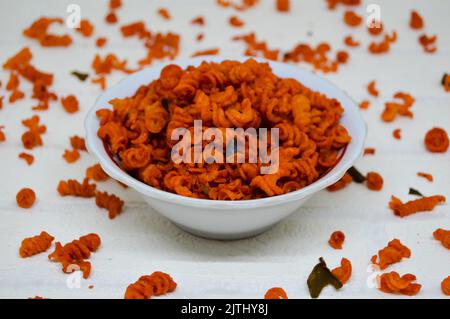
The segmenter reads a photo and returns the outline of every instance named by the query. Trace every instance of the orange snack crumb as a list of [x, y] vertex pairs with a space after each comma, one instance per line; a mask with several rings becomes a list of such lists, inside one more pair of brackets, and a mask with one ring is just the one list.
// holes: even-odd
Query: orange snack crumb
[[288, 299], [288, 297], [284, 289], [279, 287], [274, 287], [269, 289], [268, 289], [266, 293], [265, 294], [264, 299]]
[[421, 16], [417, 11], [413, 10], [414, 11], [411, 11], [410, 23], [410, 27], [417, 30], [420, 29], [422, 29], [424, 26], [423, 18]]
[[121, 213], [124, 203], [120, 198], [112, 194], [108, 194], [107, 192], [96, 192], [95, 196], [96, 204], [98, 207], [107, 209], [109, 213], [109, 217], [110, 219], [114, 219], [116, 217]]
[[445, 248], [450, 249], [450, 230], [447, 230], [440, 228], [433, 232], [433, 236], [436, 240], [440, 241]]
[[106, 78], [104, 76], [100, 76], [100, 77], [92, 79], [91, 82], [94, 84], [99, 84], [102, 91], [106, 90]]
[[407, 274], [400, 276], [397, 272], [393, 271], [391, 272], [382, 274], [379, 279], [380, 284], [379, 289], [386, 293], [390, 293], [401, 294], [411, 296], [415, 295], [421, 290], [421, 285], [413, 282], [416, 281], [416, 276], [411, 274]]
[[109, 0], [109, 7], [112, 11], [113, 10], [120, 8], [122, 5], [122, 1], [120, 0]]
[[433, 53], [437, 51], [436, 40], [437, 42], [437, 37], [436, 35], [430, 36], [423, 34], [423, 35], [419, 37], [419, 42], [420, 44], [423, 48], [426, 53]]
[[30, 154], [23, 152], [19, 154], [18, 157], [24, 160], [25, 160], [28, 165], [32, 165], [32, 164], [34, 161], [34, 156]]
[[[444, 88], [445, 92], [450, 92], [450, 74], [445, 73], [442, 78], [441, 83]], [[1, 104], [0, 105], [0, 110], [1, 108]], [[1, 99], [0, 102], [1, 103]]]
[[341, 231], [336, 231], [332, 233], [328, 242], [331, 247], [335, 249], [342, 249], [343, 244], [345, 240], [345, 234]]
[[348, 185], [353, 181], [352, 177], [347, 173], [345, 173], [343, 177], [335, 183], [327, 187], [327, 190], [330, 191], [336, 191], [344, 188]]
[[391, 197], [391, 201], [389, 203], [389, 207], [393, 210], [394, 214], [400, 217], [404, 217], [419, 212], [432, 211], [437, 205], [445, 202], [446, 198], [441, 195], [436, 195], [434, 196], [424, 197], [404, 203], [401, 200], [394, 196]]
[[435, 153], [444, 153], [448, 150], [449, 146], [449, 138], [446, 131], [445, 130], [441, 128], [435, 127], [427, 132], [425, 136], [424, 143], [428, 151]]
[[50, 235], [46, 232], [42, 231], [39, 235], [23, 239], [21, 245], [19, 249], [19, 255], [23, 258], [30, 257], [37, 254], [47, 251], [50, 247], [54, 237]]
[[350, 35], [344, 38], [344, 44], [350, 47], [356, 47], [360, 46], [360, 42], [357, 41], [353, 39], [354, 38]]
[[367, 155], [374, 155], [376, 151], [376, 149], [374, 148], [365, 148], [364, 151], [364, 156]]
[[400, 140], [401, 138], [401, 129], [395, 129], [392, 134], [395, 139]]
[[191, 22], [193, 24], [202, 26], [205, 25], [205, 20], [203, 16], [199, 16], [197, 17], [192, 19]]
[[96, 164], [92, 166], [87, 168], [86, 171], [86, 178], [93, 180], [98, 182], [107, 180], [109, 177], [104, 171], [100, 165], [101, 164]]
[[431, 174], [423, 172], [419, 172], [418, 171], [417, 176], [422, 177], [426, 179], [430, 182], [433, 182], [433, 176]]
[[171, 18], [171, 16], [168, 10], [169, 9], [164, 8], [160, 8], [159, 10], [158, 8], [158, 13], [162, 18], [166, 20], [170, 20]]
[[276, 0], [276, 7], [279, 12], [289, 12], [290, 10], [290, 0]]
[[36, 199], [36, 197], [35, 193], [32, 189], [28, 188], [23, 188], [17, 193], [16, 197], [16, 201], [19, 207], [27, 209], [31, 207], [34, 203]]
[[346, 258], [342, 258], [340, 267], [338, 267], [332, 270], [332, 274], [343, 284], [347, 283], [351, 276], [352, 272], [352, 265], [350, 261]]
[[359, 105], [360, 108], [363, 109], [368, 109], [370, 105], [370, 102], [367, 100], [363, 100]]
[[383, 185], [383, 179], [380, 174], [379, 174], [375, 172], [371, 172], [367, 173], [367, 187], [371, 190], [375, 191], [379, 191], [382, 189]]
[[79, 28], [75, 29], [75, 30], [79, 32], [85, 37], [89, 37], [93, 34], [94, 30], [94, 26], [86, 19], [82, 19], [80, 22], [80, 24]]
[[69, 95], [69, 96], [62, 98], [61, 99], [61, 103], [66, 112], [70, 113], [74, 113], [78, 111], [79, 109], [79, 104], [77, 98], [73, 95]]
[[192, 57], [205, 56], [211, 55], [215, 55], [219, 54], [220, 50], [221, 49], [215, 48], [211, 48], [213, 49], [210, 49], [199, 51], [196, 52], [191, 55]]
[[107, 38], [103, 37], [100, 37], [96, 39], [96, 46], [100, 48], [104, 47], [105, 46], [107, 42]]
[[386, 247], [378, 251], [378, 262], [377, 259], [377, 255], [372, 256], [371, 261], [374, 264], [379, 266], [381, 270], [385, 269], [390, 265], [399, 262], [404, 258], [408, 258], [411, 256], [411, 252], [409, 248], [405, 246], [397, 239], [392, 239]]
[[362, 17], [358, 15], [353, 11], [346, 11], [344, 14], [344, 21], [348, 26], [355, 27], [359, 26], [362, 22]]
[[162, 272], [157, 271], [149, 275], [142, 276], [134, 283], [129, 285], [126, 290], [124, 297], [126, 299], [148, 299], [153, 296], [157, 296], [172, 292], [176, 289], [177, 285], [176, 283], [169, 274]]
[[62, 157], [64, 158], [67, 163], [72, 164], [70, 163], [74, 163], [80, 158], [80, 154], [78, 150], [77, 149], [69, 150], [66, 149]]
[[369, 94], [375, 97], [377, 97], [379, 96], [379, 92], [377, 88], [376, 87], [376, 81], [374, 80], [367, 85], [367, 90]]
[[74, 179], [70, 179], [66, 181], [60, 181], [57, 188], [58, 193], [62, 196], [69, 196], [84, 197], [86, 198], [95, 196], [96, 184], [89, 184], [89, 180], [85, 177], [82, 184], [75, 180]]
[[229, 19], [229, 24], [234, 27], [240, 27], [244, 26], [245, 23], [238, 17], [236, 16], [231, 16]]
[[441, 283], [441, 289], [444, 294], [448, 296], [450, 296], [450, 276], [447, 276]]
[[384, 27], [382, 23], [380, 22], [377, 27], [375, 23], [374, 23], [367, 27], [367, 30], [370, 35], [375, 36], [376, 36], [382, 33], [384, 29]]
[[84, 138], [75, 135], [71, 137], [70, 138], [70, 144], [74, 150], [75, 149], [81, 151], [87, 151]]

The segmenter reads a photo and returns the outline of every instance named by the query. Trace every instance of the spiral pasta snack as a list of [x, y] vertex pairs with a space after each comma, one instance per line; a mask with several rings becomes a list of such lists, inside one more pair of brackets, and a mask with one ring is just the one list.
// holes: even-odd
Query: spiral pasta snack
[[30, 257], [37, 254], [47, 251], [50, 247], [54, 237], [50, 235], [46, 232], [42, 231], [39, 235], [27, 238], [22, 241], [19, 251], [20, 256], [23, 258]]
[[[219, 63], [205, 62], [196, 67], [190, 66], [185, 69], [173, 64], [163, 68], [159, 78], [146, 85], [140, 86], [133, 96], [110, 100], [112, 109], [101, 109], [96, 112], [101, 124], [97, 132], [122, 169], [150, 186], [179, 195], [203, 199], [224, 200], [245, 200], [280, 195], [300, 189], [314, 182], [329, 170], [339, 161], [341, 152], [351, 140], [346, 129], [339, 123], [344, 110], [338, 101], [306, 87], [295, 79], [276, 77], [268, 64], [249, 59], [243, 62], [227, 60]], [[266, 160], [279, 153], [279, 158], [273, 161], [278, 168], [272, 170]], [[229, 129], [242, 130], [244, 139], [229, 133]], [[268, 151], [261, 156], [261, 141], [264, 137]], [[266, 129], [268, 133], [258, 135], [256, 140], [250, 133]], [[212, 141], [219, 143], [220, 147], [208, 150]], [[260, 156], [254, 159], [250, 155], [256, 149]], [[245, 146], [240, 149], [235, 145], [244, 140]], [[195, 139], [197, 132], [203, 137], [200, 141]], [[275, 128], [279, 132], [277, 137], [272, 132]], [[174, 139], [177, 134], [181, 141]]]
[[150, 299], [153, 295], [157, 296], [172, 292], [176, 289], [177, 284], [176, 283], [169, 274], [162, 272], [157, 271], [149, 275], [142, 276], [134, 283], [129, 285], [126, 290], [124, 298], [127, 299]]

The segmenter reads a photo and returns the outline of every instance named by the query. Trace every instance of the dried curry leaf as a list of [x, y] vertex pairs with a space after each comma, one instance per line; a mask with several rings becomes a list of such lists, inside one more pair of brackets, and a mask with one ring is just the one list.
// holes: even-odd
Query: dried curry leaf
[[419, 191], [413, 188], [409, 188], [409, 195], [414, 195], [424, 197], [424, 195]]
[[326, 263], [322, 257], [320, 257], [319, 260], [320, 261], [313, 269], [307, 280], [307, 283], [311, 297], [316, 299], [320, 294], [323, 288], [330, 284], [336, 289], [340, 289], [343, 285], [332, 273], [327, 267]]
[[366, 177], [362, 174], [353, 166], [347, 171], [350, 174], [354, 182], [358, 183], [362, 183], [366, 181]]
[[89, 74], [88, 73], [84, 73], [76, 71], [72, 71], [71, 74], [78, 78], [81, 81], [85, 81], [89, 76]]

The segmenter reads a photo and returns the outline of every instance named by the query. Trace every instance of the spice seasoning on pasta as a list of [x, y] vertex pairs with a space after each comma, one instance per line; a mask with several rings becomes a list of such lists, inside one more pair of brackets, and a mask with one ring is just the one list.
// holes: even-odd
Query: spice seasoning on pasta
[[96, 192], [95, 197], [96, 204], [98, 207], [107, 209], [109, 213], [109, 217], [110, 219], [114, 219], [116, 217], [121, 213], [124, 203], [120, 198], [112, 194], [108, 194], [107, 192]]
[[19, 207], [27, 209], [31, 207], [35, 203], [36, 197], [35, 192], [30, 188], [23, 188], [17, 193], [16, 197], [16, 201]]
[[407, 274], [400, 276], [397, 272], [393, 271], [391, 272], [382, 274], [379, 278], [379, 289], [386, 293], [390, 293], [406, 295], [411, 296], [418, 294], [422, 286], [419, 284], [412, 282], [416, 281], [416, 276], [411, 274]]
[[450, 276], [447, 276], [441, 283], [441, 289], [444, 294], [448, 296], [450, 296]]
[[284, 289], [280, 287], [274, 287], [269, 289], [268, 289], [266, 293], [265, 294], [264, 299], [288, 299], [288, 297]]
[[177, 284], [169, 274], [160, 271], [156, 271], [150, 275], [141, 276], [136, 282], [128, 286], [125, 292], [124, 299], [148, 299], [154, 296], [158, 296], [173, 292], [176, 288]]
[[378, 251], [378, 256], [376, 255], [372, 256], [371, 261], [374, 264], [379, 266], [381, 270], [385, 270], [388, 266], [401, 261], [404, 258], [410, 258], [411, 252], [409, 248], [405, 246], [397, 239], [392, 239], [386, 247]]
[[391, 197], [391, 201], [389, 203], [389, 207], [393, 210], [394, 214], [400, 217], [404, 217], [420, 212], [432, 211], [437, 205], [445, 202], [446, 198], [441, 195], [435, 195], [433, 196], [425, 197], [403, 203], [401, 200], [394, 196]]
[[342, 258], [340, 267], [334, 268], [331, 272], [342, 284], [346, 284], [350, 278], [352, 273], [352, 265], [350, 261], [346, 258]]
[[[244, 62], [224, 61], [220, 63], [204, 62], [198, 67], [190, 67], [186, 71], [175, 65], [167, 65], [161, 72], [160, 78], [141, 88], [131, 97], [111, 100], [112, 110], [102, 109], [96, 112], [101, 122], [98, 135], [117, 158], [123, 168], [148, 185], [184, 196], [200, 198], [227, 200], [244, 200], [279, 195], [301, 188], [312, 183], [330, 169], [341, 150], [352, 140], [347, 131], [339, 122], [343, 109], [339, 102], [313, 91], [292, 79], [281, 79], [274, 75], [268, 64], [250, 59]], [[211, 127], [260, 127], [262, 122], [267, 127], [280, 128], [280, 163], [278, 173], [259, 175], [259, 163], [205, 163], [200, 166], [181, 163], [174, 165], [171, 156], [171, 135], [173, 130], [180, 127], [193, 129], [196, 119], [201, 119], [204, 129]], [[276, 99], [275, 92], [283, 92], [283, 99]], [[319, 124], [323, 119], [328, 125]], [[275, 88], [267, 92], [267, 86]], [[124, 114], [136, 114], [130, 118]]]
[[336, 289], [340, 289], [343, 285], [339, 279], [329, 270], [323, 258], [321, 256], [319, 259], [319, 263], [314, 267], [307, 280], [307, 284], [309, 289], [310, 295], [313, 298], [317, 298], [320, 294], [324, 287], [331, 285]]
[[433, 182], [433, 176], [431, 174], [422, 172], [418, 172], [417, 175], [417, 176], [422, 177], [426, 179], [430, 182]]
[[32, 237], [26, 238], [22, 240], [21, 245], [19, 249], [19, 254], [22, 258], [26, 258], [46, 251], [50, 248], [51, 244], [54, 239], [55, 238], [47, 233], [47, 232], [43, 231], [40, 234]]
[[371, 190], [375, 191], [379, 191], [382, 189], [383, 185], [383, 179], [379, 173], [374, 172], [370, 172], [368, 173], [367, 174], [367, 187]]
[[345, 234], [341, 231], [335, 231], [331, 234], [330, 238], [328, 242], [331, 247], [335, 249], [342, 249], [343, 244], [345, 240]]
[[32, 165], [34, 161], [34, 156], [30, 154], [23, 152], [22, 152], [17, 156], [21, 159], [25, 160], [28, 165]]
[[424, 23], [423, 19], [419, 13], [417, 11], [413, 10], [412, 12], [411, 10], [410, 22], [409, 24], [412, 29], [414, 29], [418, 30], [423, 28], [424, 27]]
[[433, 236], [436, 240], [440, 241], [445, 248], [450, 249], [450, 230], [447, 230], [440, 228], [433, 232]]
[[435, 153], [444, 153], [448, 150], [449, 146], [449, 138], [446, 131], [444, 129], [437, 127], [435, 127], [428, 131], [425, 136], [424, 143], [428, 151]]

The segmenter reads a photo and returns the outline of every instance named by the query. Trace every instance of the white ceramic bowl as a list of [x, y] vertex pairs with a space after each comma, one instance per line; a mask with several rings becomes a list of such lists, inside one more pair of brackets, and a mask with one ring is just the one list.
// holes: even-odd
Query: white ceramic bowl
[[[321, 92], [332, 98], [339, 100], [345, 110], [340, 122], [346, 127], [352, 139], [338, 164], [330, 171], [315, 182], [303, 189], [286, 194], [267, 198], [239, 201], [228, 201], [197, 199], [186, 197], [156, 189], [132, 177], [118, 167], [108, 155], [101, 140], [96, 134], [100, 124], [95, 114], [98, 109], [111, 107], [108, 101], [114, 98], [121, 98], [133, 95], [140, 85], [147, 84], [159, 77], [161, 69], [170, 62], [185, 68], [189, 65], [199, 65], [203, 60], [219, 62], [225, 58], [211, 57], [184, 60], [178, 60], [152, 66], [127, 77], [118, 84], [104, 92], [97, 100], [94, 106], [87, 115], [85, 123], [87, 145], [89, 152], [95, 156], [106, 173], [115, 179], [129, 186], [141, 194], [151, 207], [183, 229], [191, 233], [204, 237], [218, 239], [237, 239], [256, 235], [268, 229], [284, 218], [291, 214], [301, 206], [315, 193], [332, 184], [342, 177], [358, 158], [362, 152], [366, 135], [366, 126], [362, 118], [357, 104], [345, 93], [328, 81], [311, 72], [292, 65], [257, 59], [262, 62], [268, 62], [277, 76], [294, 78], [313, 90]], [[243, 61], [247, 58], [232, 58]]]

